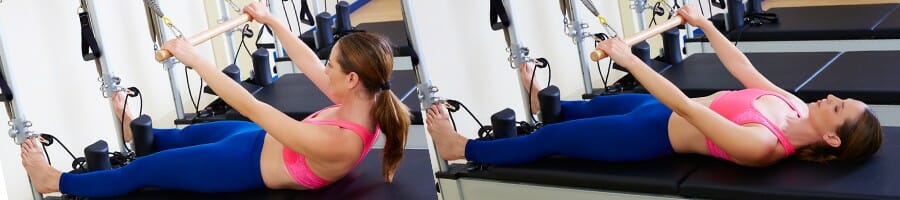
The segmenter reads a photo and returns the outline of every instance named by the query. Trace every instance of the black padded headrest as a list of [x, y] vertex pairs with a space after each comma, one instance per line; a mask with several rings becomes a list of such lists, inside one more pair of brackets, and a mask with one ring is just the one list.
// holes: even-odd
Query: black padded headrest
[[900, 198], [900, 192], [897, 188], [900, 183], [900, 156], [895, 155], [900, 151], [900, 127], [885, 127], [885, 138], [881, 148], [870, 160], [857, 164], [835, 164], [827, 165], [790, 159], [769, 167], [761, 168], [742, 167], [726, 161], [713, 162], [701, 167], [685, 179], [681, 187], [681, 194], [690, 197], [720, 199], [896, 199]]

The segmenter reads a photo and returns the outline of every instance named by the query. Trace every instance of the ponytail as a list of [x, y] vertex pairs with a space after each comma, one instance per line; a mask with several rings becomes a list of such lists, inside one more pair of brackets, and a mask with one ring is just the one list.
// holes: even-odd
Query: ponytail
[[382, 133], [386, 136], [384, 139], [385, 143], [383, 151], [383, 166], [382, 173], [386, 182], [391, 182], [394, 174], [403, 156], [410, 122], [409, 109], [395, 96], [391, 90], [387, 89], [379, 92], [376, 102], [376, 106], [373, 110], [373, 115], [376, 121], [379, 125]]
[[389, 79], [393, 69], [393, 53], [390, 44], [386, 38], [376, 34], [361, 32], [347, 35], [341, 38], [335, 47], [343, 55], [336, 59], [345, 73], [357, 72], [368, 93], [376, 95], [376, 102], [371, 114], [381, 131], [385, 136], [385, 144], [383, 152], [383, 166], [382, 173], [386, 182], [391, 182], [394, 174], [403, 156], [409, 127], [411, 119], [408, 107], [400, 101], [390, 89]]

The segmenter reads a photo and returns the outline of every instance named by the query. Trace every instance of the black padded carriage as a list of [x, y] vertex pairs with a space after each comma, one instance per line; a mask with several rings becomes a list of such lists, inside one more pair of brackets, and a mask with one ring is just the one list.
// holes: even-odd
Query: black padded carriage
[[382, 163], [382, 149], [372, 149], [363, 161], [345, 177], [331, 185], [315, 190], [300, 191], [288, 190], [259, 190], [230, 193], [202, 193], [149, 189], [110, 199], [136, 200], [147, 199], [193, 200], [198, 199], [266, 199], [270, 200], [309, 199], [333, 199], [402, 200], [437, 199], [432, 174], [431, 163], [427, 149], [405, 149], [404, 157], [394, 177], [393, 183], [386, 183], [381, 175]]
[[564, 187], [588, 190], [595, 190], [670, 196], [674, 195], [692, 198], [735, 199], [900, 199], [900, 190], [895, 189], [900, 182], [900, 156], [894, 156], [900, 149], [900, 127], [884, 127], [885, 135], [884, 142], [878, 153], [866, 162], [854, 164], [820, 164], [802, 161], [790, 158], [768, 167], [760, 168], [744, 167], [714, 158], [694, 155], [675, 155], [655, 160], [625, 163], [609, 163], [559, 157], [549, 157], [533, 163], [508, 166], [489, 166], [482, 168], [473, 168], [472, 165], [452, 164], [448, 172], [437, 172], [436, 177], [443, 179], [458, 179], [462, 178], [523, 183], [552, 187]]
[[[298, 120], [302, 120], [307, 116], [321, 109], [334, 104], [303, 74], [287, 74], [282, 76], [272, 84], [259, 90], [253, 95], [260, 101], [266, 103]], [[422, 124], [422, 119], [417, 91], [415, 88], [415, 73], [411, 70], [395, 70], [390, 81], [392, 86], [391, 90], [397, 95], [410, 110], [413, 124]], [[245, 120], [247, 119], [235, 110], [230, 110], [225, 113], [226, 119], [234, 119]]]

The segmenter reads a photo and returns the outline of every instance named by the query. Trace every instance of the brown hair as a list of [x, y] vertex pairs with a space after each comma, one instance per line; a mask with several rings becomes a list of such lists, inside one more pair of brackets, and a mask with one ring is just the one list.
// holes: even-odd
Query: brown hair
[[796, 155], [798, 159], [803, 160], [823, 163], [835, 161], [840, 162], [856, 162], [863, 161], [869, 158], [878, 151], [882, 143], [883, 131], [879, 121], [870, 109], [866, 109], [860, 117], [854, 122], [848, 121], [841, 125], [837, 130], [837, 134], [841, 141], [841, 145], [834, 147], [822, 142], [805, 147], [798, 150]]
[[408, 107], [399, 100], [389, 88], [389, 82], [393, 67], [393, 54], [391, 45], [383, 36], [362, 32], [347, 35], [341, 38], [337, 47], [341, 54], [337, 61], [345, 73], [353, 72], [357, 73], [363, 86], [369, 92], [377, 95], [376, 105], [371, 114], [375, 119], [385, 137], [385, 144], [383, 152], [383, 165], [382, 174], [387, 182], [391, 182], [395, 171], [398, 167], [403, 155], [410, 122], [410, 113]]

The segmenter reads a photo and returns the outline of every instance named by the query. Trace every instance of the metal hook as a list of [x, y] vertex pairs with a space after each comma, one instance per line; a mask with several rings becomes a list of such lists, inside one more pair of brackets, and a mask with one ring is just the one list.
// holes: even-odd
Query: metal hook
[[236, 11], [234, 12], [241, 12], [241, 9], [231, 0], [225, 0], [232, 9]]

